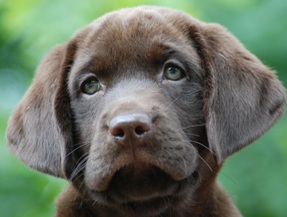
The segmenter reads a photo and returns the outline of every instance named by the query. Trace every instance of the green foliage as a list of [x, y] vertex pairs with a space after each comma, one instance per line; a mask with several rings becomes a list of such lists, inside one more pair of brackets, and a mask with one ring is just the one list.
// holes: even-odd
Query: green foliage
[[[248, 48], [267, 64], [279, 72], [279, 77], [286, 85], [287, 79], [287, 33], [286, 28], [287, 12], [287, 1], [277, 0], [174, 0], [128, 0], [118, 1], [96, 0], [65, 0], [61, 1], [35, 0], [1, 0], [0, 5], [0, 141], [0, 204], [1, 216], [10, 217], [29, 217], [33, 216], [46, 217], [53, 215], [55, 198], [66, 184], [65, 181], [44, 175], [27, 168], [10, 154], [4, 140], [4, 134], [8, 117], [12, 110], [18, 102], [30, 83], [37, 65], [42, 57], [56, 44], [66, 40], [79, 28], [105, 13], [115, 9], [143, 4], [161, 5], [183, 10], [206, 21], [221, 23], [237, 36]], [[259, 217], [281, 217], [286, 216], [287, 210], [286, 204], [287, 200], [287, 116], [285, 115], [272, 130], [251, 146], [236, 154], [227, 161], [220, 175], [220, 181], [232, 196], [245, 216]]]
[[260, 139], [252, 145], [236, 154], [225, 162], [225, 166], [221, 172], [220, 177], [221, 182], [234, 198], [244, 216], [277, 217], [285, 216], [287, 210], [286, 206], [287, 196], [287, 190], [286, 186], [287, 180], [287, 171], [286, 167], [287, 163], [286, 148], [286, 131], [287, 115], [281, 120], [279, 121], [277, 126], [272, 129]]

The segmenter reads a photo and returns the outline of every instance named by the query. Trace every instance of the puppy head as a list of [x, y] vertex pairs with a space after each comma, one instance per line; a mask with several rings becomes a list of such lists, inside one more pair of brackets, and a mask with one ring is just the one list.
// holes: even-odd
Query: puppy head
[[[214, 177], [224, 159], [252, 142], [268, 130], [284, 111], [285, 105], [285, 90], [272, 71], [265, 66], [239, 43], [232, 35], [219, 25], [203, 23], [181, 12], [155, 7], [141, 7], [132, 9], [126, 9], [108, 14], [81, 30], [67, 43], [56, 47], [41, 63], [33, 83], [11, 117], [7, 132], [7, 140], [12, 151], [24, 162], [37, 170], [76, 181], [76, 177], [85, 182], [85, 186], [97, 199], [109, 204], [122, 204], [133, 201], [156, 201], [159, 205], [150, 210], [161, 212], [166, 203], [156, 199], [183, 193], [178, 190], [181, 185], [196, 188], [199, 175], [202, 180]], [[142, 183], [146, 183], [142, 191]]]

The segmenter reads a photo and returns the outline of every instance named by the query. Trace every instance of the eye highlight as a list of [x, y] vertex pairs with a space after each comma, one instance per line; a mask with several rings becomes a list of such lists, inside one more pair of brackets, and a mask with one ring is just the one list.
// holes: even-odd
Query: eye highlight
[[99, 91], [101, 86], [99, 80], [95, 77], [91, 77], [93, 78], [90, 78], [84, 81], [81, 86], [81, 90], [84, 94], [91, 95], [95, 94], [98, 90]]
[[185, 72], [184, 74], [183, 70], [178, 67], [174, 66], [167, 66], [166, 68], [165, 66], [164, 73], [164, 77], [169, 80], [176, 81], [180, 80], [185, 77]]

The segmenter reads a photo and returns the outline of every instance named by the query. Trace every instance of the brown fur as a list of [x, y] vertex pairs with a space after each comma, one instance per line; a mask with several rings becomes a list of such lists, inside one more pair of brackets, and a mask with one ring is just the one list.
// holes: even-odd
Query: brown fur
[[[61, 196], [58, 201], [57, 217], [86, 217], [90, 216], [107, 217], [172, 217], [237, 217], [241, 215], [230, 199], [216, 182], [216, 177], [225, 159], [259, 137], [272, 126], [285, 110], [285, 90], [272, 71], [265, 66], [253, 55], [244, 48], [229, 32], [219, 25], [201, 22], [182, 12], [156, 7], [140, 7], [113, 12], [100, 18], [81, 30], [67, 43], [57, 46], [41, 63], [33, 83], [11, 117], [6, 136], [12, 152], [32, 168], [55, 176], [65, 178], [72, 183]], [[88, 95], [83, 92], [83, 86], [90, 78], [99, 81], [100, 87], [94, 94]], [[180, 71], [180, 78], [174, 79], [164, 73], [170, 69]]]

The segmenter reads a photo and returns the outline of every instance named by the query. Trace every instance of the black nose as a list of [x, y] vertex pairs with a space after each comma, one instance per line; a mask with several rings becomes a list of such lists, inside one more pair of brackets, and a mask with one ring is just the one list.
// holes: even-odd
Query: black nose
[[149, 116], [143, 113], [133, 113], [129, 114], [122, 114], [115, 117], [111, 119], [109, 127], [111, 135], [116, 138], [119, 139], [124, 140], [129, 138], [130, 139], [136, 139], [144, 137], [147, 133], [147, 132], [151, 130], [152, 125], [151, 120]]

